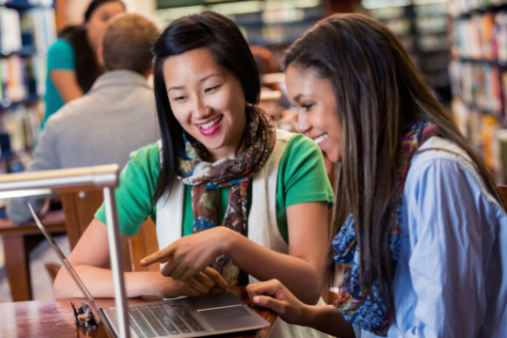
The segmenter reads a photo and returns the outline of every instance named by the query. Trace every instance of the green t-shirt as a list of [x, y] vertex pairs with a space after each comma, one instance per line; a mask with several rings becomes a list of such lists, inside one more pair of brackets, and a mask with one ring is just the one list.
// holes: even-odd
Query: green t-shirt
[[[282, 157], [279, 169], [278, 182], [276, 193], [276, 217], [279, 230], [283, 238], [288, 242], [288, 234], [286, 208], [297, 203], [326, 201], [330, 206], [334, 200], [334, 195], [326, 173], [321, 151], [313, 141], [300, 134], [294, 136], [289, 142]], [[153, 143], [132, 153], [130, 161], [123, 170], [120, 176], [120, 185], [115, 191], [120, 229], [121, 233], [130, 236], [136, 235], [145, 219], [150, 215], [156, 224], [156, 207], [151, 206], [151, 201], [159, 174], [160, 166], [159, 148], [157, 144]], [[193, 214], [191, 199], [190, 187], [186, 185], [185, 190], [182, 233], [185, 236], [193, 233]], [[228, 205], [229, 187], [221, 188], [221, 198], [218, 210], [218, 222], [222, 223]], [[105, 208], [103, 204], [94, 217], [106, 224]], [[251, 200], [251, 183], [248, 190], [249, 199], [247, 209], [250, 210]]]
[[41, 126], [42, 129], [44, 125], [49, 117], [61, 108], [64, 104], [64, 102], [52, 81], [49, 75], [52, 70], [68, 70], [75, 71], [76, 67], [75, 54], [74, 49], [70, 42], [63, 39], [59, 39], [49, 48], [47, 56], [47, 67], [46, 90], [44, 97], [45, 105], [46, 107], [44, 117]]

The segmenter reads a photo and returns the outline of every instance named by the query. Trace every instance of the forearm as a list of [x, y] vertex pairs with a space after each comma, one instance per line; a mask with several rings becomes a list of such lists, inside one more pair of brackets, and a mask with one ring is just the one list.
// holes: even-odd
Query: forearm
[[225, 254], [232, 259], [239, 268], [261, 281], [265, 281], [271, 279], [277, 279], [284, 285], [298, 298], [305, 303], [315, 305], [320, 295], [322, 271], [317, 266], [306, 261], [300, 258], [276, 252], [267, 248], [260, 246], [247, 238], [235, 232], [231, 231]]
[[311, 327], [315, 329], [330, 335], [341, 338], [355, 338], [354, 330], [352, 325], [344, 319], [342, 312], [329, 305], [323, 306], [306, 306], [306, 321], [303, 322], [302, 325]]
[[[108, 269], [84, 265], [79, 265], [74, 267], [77, 273], [93, 297], [102, 298], [107, 298], [114, 297], [115, 292], [114, 287], [112, 271]], [[125, 278], [126, 296], [130, 298], [151, 294], [149, 290], [148, 284], [153, 274], [159, 274], [159, 272], [128, 272], [124, 274]], [[75, 298], [84, 296], [68, 272], [62, 267], [57, 276], [54, 283], [54, 295], [56, 299], [65, 298]]]

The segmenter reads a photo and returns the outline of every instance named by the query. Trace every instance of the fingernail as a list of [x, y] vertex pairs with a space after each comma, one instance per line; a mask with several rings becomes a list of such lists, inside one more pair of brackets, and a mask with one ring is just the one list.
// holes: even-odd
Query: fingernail
[[260, 301], [260, 297], [259, 296], [255, 296], [253, 299], [253, 302], [258, 304]]
[[142, 259], [140, 262], [141, 265], [143, 265], [147, 263], [147, 260], [146, 259]]

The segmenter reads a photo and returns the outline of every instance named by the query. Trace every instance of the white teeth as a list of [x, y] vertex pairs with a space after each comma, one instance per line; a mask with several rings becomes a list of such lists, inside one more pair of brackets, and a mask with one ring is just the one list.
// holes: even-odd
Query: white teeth
[[197, 126], [201, 129], [205, 130], [210, 128], [217, 124], [221, 121], [222, 117], [223, 116], [219, 116], [219, 117], [212, 121], [211, 121], [208, 123], [201, 125]]
[[314, 142], [318, 145], [326, 139], [328, 138], [328, 134], [326, 134], [328, 133], [324, 134], [314, 139]]

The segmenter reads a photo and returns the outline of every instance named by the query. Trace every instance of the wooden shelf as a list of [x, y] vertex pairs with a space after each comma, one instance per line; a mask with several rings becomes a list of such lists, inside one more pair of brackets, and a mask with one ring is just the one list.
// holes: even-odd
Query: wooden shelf
[[484, 6], [483, 6], [476, 8], [464, 13], [462, 13], [454, 17], [454, 18], [458, 18], [457, 19], [470, 17], [471, 15], [476, 14], [488, 12], [494, 12], [507, 9], [507, 0], [506, 2], [499, 4], [495, 4]]
[[32, 95], [20, 101], [11, 101], [8, 99], [4, 99], [0, 101], [0, 110], [5, 109], [11, 108], [19, 105], [32, 104], [42, 99], [39, 95]]
[[38, 4], [33, 4], [28, 1], [30, 0], [14, 0], [7, 2], [0, 0], [0, 6], [4, 6], [20, 10], [25, 10], [33, 8], [43, 8], [54, 7], [52, 6], [46, 6]]
[[24, 47], [20, 50], [9, 53], [0, 53], [0, 57], [8, 57], [12, 55], [29, 56], [36, 54], [38, 54], [38, 52], [36, 48], [34, 47]]
[[504, 118], [504, 116], [499, 116], [498, 114], [488, 110], [480, 108], [475, 104], [465, 103], [467, 102], [462, 101], [464, 105], [468, 107], [468, 108], [479, 112], [480, 114], [487, 115], [491, 116], [499, 120], [504, 125], [506, 124]]
[[457, 60], [460, 62], [472, 63], [477, 64], [488, 64], [492, 66], [495, 66], [499, 68], [507, 68], [507, 62], [500, 62], [497, 60], [478, 59], [466, 58], [461, 58]]

